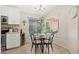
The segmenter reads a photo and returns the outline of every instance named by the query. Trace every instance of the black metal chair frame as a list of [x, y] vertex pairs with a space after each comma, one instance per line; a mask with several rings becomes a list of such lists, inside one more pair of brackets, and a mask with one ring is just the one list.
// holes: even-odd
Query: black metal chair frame
[[[31, 53], [34, 45], [35, 47], [35, 55], [37, 53], [37, 49], [40, 44], [40, 48], [42, 44], [41, 43], [40, 39], [36, 39], [32, 33], [31, 36], [30, 34], [32, 44], [31, 51]], [[37, 43], [37, 41], [40, 41], [40, 43]]]
[[[48, 49], [48, 53], [51, 53], [49, 51], [49, 47], [50, 45], [53, 52], [53, 45], [52, 47], [53, 43], [52, 45], [53, 41], [54, 34], [51, 35], [49, 39], [43, 38], [36, 39], [32, 33], [31, 36], [30, 34], [32, 44], [31, 51], [32, 51], [34, 45], [35, 47], [35, 54], [36, 54], [38, 46], [40, 45], [40, 47], [42, 51], [43, 54], [44, 50], [44, 46], [45, 44]], [[42, 42], [38, 43], [37, 42], [38, 40]], [[46, 39], [48, 42], [45, 42]]]
[[46, 39], [48, 38], [44, 39], [48, 41], [46, 43], [44, 40], [44, 43], [48, 49], [48, 53], [50, 53], [49, 48], [50, 45], [53, 53], [53, 42], [54, 34], [52, 34], [49, 38], [50, 39]]

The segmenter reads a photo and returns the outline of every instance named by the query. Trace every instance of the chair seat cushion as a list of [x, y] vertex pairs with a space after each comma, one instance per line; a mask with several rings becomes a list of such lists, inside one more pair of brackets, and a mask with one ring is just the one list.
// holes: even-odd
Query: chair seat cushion
[[35, 40], [32, 42], [36, 44], [40, 43], [41, 45], [41, 41], [39, 40]]
[[49, 40], [45, 40], [44, 43], [48, 43], [47, 44], [52, 42]]

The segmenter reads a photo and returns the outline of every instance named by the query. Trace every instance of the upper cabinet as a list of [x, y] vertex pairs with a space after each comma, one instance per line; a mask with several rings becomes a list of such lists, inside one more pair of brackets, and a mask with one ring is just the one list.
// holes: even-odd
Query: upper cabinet
[[8, 24], [20, 24], [20, 11], [16, 8], [8, 6], [0, 6], [0, 15], [3, 16], [8, 16]]
[[0, 15], [4, 16], [8, 16], [8, 11], [7, 13], [8, 9], [6, 6], [0, 6]]
[[1, 5], [0, 7], [0, 16], [1, 14]]
[[20, 11], [16, 8], [8, 7], [8, 23], [11, 24], [20, 24]]

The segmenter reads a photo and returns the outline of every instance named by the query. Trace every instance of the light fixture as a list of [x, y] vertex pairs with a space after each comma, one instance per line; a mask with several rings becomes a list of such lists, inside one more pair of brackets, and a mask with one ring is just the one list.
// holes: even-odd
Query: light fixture
[[73, 9], [75, 10], [72, 12], [74, 14], [73, 19], [75, 19], [78, 15], [79, 17], [79, 6], [77, 6]]
[[38, 6], [34, 6], [34, 9], [38, 11], [43, 12], [45, 9], [46, 8], [42, 5], [36, 5]]

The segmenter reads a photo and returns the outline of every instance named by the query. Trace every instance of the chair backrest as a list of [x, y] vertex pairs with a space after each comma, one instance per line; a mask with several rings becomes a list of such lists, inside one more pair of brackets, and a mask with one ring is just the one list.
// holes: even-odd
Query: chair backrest
[[50, 32], [46, 33], [45, 37], [46, 35], [46, 39], [50, 39], [50, 37], [52, 34], [53, 33], [48, 33]]
[[35, 41], [33, 40], [35, 39], [33, 34], [30, 34], [31, 42]]
[[52, 42], [54, 37], [54, 34], [51, 35], [49, 40]]
[[46, 40], [47, 38], [49, 43], [50, 41], [52, 43], [54, 35], [54, 33], [53, 32], [50, 32], [46, 33]]

